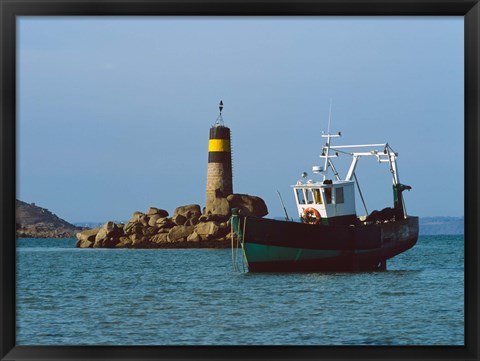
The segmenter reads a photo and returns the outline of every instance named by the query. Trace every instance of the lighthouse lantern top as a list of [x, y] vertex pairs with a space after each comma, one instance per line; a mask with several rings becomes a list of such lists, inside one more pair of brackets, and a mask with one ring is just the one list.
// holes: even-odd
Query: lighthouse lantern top
[[224, 124], [222, 116], [223, 106], [223, 101], [221, 100], [219, 104], [219, 116], [217, 118], [214, 127], [222, 126], [223, 128]]

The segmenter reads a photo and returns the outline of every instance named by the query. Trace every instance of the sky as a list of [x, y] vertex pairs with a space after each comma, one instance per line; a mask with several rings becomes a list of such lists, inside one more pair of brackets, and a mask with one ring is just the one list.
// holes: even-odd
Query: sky
[[[219, 100], [224, 102], [223, 119], [232, 132], [234, 192], [259, 196], [266, 201], [270, 217], [282, 217], [283, 211], [277, 192], [281, 193], [289, 215], [295, 217], [295, 204], [291, 187], [305, 170], [315, 180], [310, 167], [321, 164], [322, 131], [327, 130], [331, 102], [331, 131], [343, 133], [332, 144], [389, 143], [397, 153], [400, 181], [413, 187], [404, 194], [407, 213], [420, 216], [464, 216], [464, 17], [18, 17], [17, 24], [17, 199], [46, 208], [69, 222], [104, 222], [110, 220], [128, 220], [134, 211], [144, 211], [151, 206], [165, 209], [172, 214], [175, 207], [187, 204], [205, 204], [209, 129], [217, 120]], [[372, 158], [361, 158], [356, 174], [369, 211], [393, 205], [391, 174], [385, 164], [379, 164]], [[339, 157], [338, 169], [344, 177], [350, 158]], [[358, 214], [363, 214], [361, 203], [357, 200]]]

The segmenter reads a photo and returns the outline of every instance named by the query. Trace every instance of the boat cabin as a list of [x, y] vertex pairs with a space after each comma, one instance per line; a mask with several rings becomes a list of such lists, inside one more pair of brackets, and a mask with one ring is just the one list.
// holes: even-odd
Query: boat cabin
[[[322, 138], [328, 138], [322, 149], [320, 158], [324, 159], [324, 166], [312, 166], [313, 172], [322, 176], [324, 180], [307, 180], [307, 173], [303, 172], [302, 176], [303, 180], [299, 180], [293, 187], [299, 218], [304, 223], [326, 225], [353, 225], [358, 222], [355, 204], [355, 186], [357, 187], [366, 213], [364, 221], [385, 221], [385, 220], [406, 218], [406, 211], [403, 201], [402, 192], [412, 187], [400, 183], [396, 163], [397, 153], [390, 147], [388, 143], [376, 144], [345, 145], [333, 146], [331, 142], [332, 138], [341, 137], [341, 132], [334, 134], [322, 134]], [[385, 208], [382, 212], [374, 211], [369, 216], [355, 173], [358, 162], [361, 157], [372, 157], [377, 159], [378, 163], [386, 163], [392, 175], [394, 198], [394, 208]], [[345, 177], [341, 178], [332, 161], [341, 154], [351, 156], [351, 163]], [[334, 180], [329, 179], [329, 170], [333, 171]]]
[[305, 182], [299, 181], [293, 187], [298, 213], [302, 221], [306, 223], [328, 225], [353, 223], [356, 219], [355, 196], [354, 181], [340, 180], [326, 180], [322, 181], [317, 181], [309, 180]]

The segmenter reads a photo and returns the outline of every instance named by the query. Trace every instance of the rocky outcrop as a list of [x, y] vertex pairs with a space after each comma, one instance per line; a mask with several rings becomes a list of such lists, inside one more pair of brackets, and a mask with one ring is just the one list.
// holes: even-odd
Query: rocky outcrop
[[246, 215], [262, 217], [268, 214], [268, 210], [264, 200], [256, 196], [252, 196], [243, 194], [232, 194], [226, 197], [230, 208], [237, 208], [240, 215]]
[[77, 247], [84, 248], [219, 248], [230, 247], [231, 243], [230, 225], [229, 221], [231, 208], [238, 208], [241, 215], [265, 216], [269, 212], [263, 200], [259, 197], [242, 194], [233, 194], [218, 200], [218, 206], [202, 212], [200, 206], [196, 204], [185, 205], [176, 208], [170, 218], [166, 210], [154, 207], [150, 207], [146, 212], [134, 212], [127, 224], [116, 224], [112, 222], [105, 223], [102, 227], [77, 233]]
[[96, 235], [97, 235], [100, 229], [101, 228], [94, 228], [96, 229], [91, 229], [80, 232], [76, 234], [77, 240], [78, 238], [77, 245], [78, 247], [85, 248], [89, 248], [93, 247], [94, 244], [96, 239]]
[[75, 237], [76, 233], [84, 229], [84, 228], [77, 227], [60, 218], [47, 209], [38, 206], [33, 203], [31, 205], [16, 199], [16, 236], [20, 238], [68, 238]]
[[228, 201], [226, 197], [224, 197], [220, 191], [217, 191], [214, 198], [211, 203], [210, 201], [209, 207], [205, 209], [205, 215], [211, 219], [224, 220], [229, 218], [230, 214], [230, 206]]

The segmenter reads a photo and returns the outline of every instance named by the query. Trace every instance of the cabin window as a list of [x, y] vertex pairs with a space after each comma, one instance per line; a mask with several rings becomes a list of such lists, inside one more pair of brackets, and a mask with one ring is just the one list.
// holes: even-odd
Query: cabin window
[[305, 200], [303, 190], [301, 189], [296, 189], [297, 199], [299, 204], [305, 204]]
[[320, 191], [319, 189], [313, 189], [313, 193], [316, 205], [317, 204], [322, 204], [322, 200], [321, 196]]
[[308, 204], [312, 204], [313, 203], [313, 199], [312, 192], [309, 188], [307, 191], [306, 189], [306, 194], [307, 202]]
[[344, 191], [343, 187], [338, 187], [340, 188], [336, 188], [335, 195], [335, 204], [344, 203]]
[[325, 188], [326, 203], [329, 204], [333, 203], [332, 202], [332, 188]]

